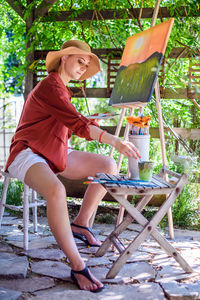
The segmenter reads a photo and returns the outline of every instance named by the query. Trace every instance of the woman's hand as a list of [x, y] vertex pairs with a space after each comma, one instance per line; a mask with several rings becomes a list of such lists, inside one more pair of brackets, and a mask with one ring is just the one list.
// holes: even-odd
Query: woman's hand
[[89, 125], [90, 133], [90, 137], [95, 140], [99, 141], [99, 137], [101, 141], [102, 142], [108, 144], [112, 146], [117, 150], [124, 155], [128, 157], [132, 157], [136, 159], [141, 158], [140, 154], [137, 148], [130, 142], [121, 140], [119, 137], [115, 136], [104, 131], [98, 127], [97, 127], [93, 125]]
[[141, 156], [138, 150], [133, 144], [133, 143], [126, 141], [124, 141], [118, 138], [115, 142], [115, 144], [114, 146], [116, 150], [117, 150], [124, 155], [128, 157], [132, 157], [136, 159], [141, 158]]

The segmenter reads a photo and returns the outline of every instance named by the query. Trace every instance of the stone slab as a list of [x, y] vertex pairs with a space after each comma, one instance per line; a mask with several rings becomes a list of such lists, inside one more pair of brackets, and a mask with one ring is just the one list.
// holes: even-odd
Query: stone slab
[[9, 253], [13, 252], [13, 250], [6, 242], [2, 241], [0, 243], [0, 252], [11, 252]]
[[114, 284], [137, 282], [139, 283], [155, 279], [155, 271], [148, 263], [144, 262], [140, 262], [136, 263], [132, 263], [126, 264], [124, 265], [114, 279], [105, 279], [104, 282], [109, 283], [116, 283]]
[[128, 230], [137, 231], [135, 232], [140, 232], [141, 231], [143, 227], [140, 225], [136, 223], [131, 223], [127, 228]]
[[145, 248], [150, 248], [150, 247], [158, 249], [161, 249], [160, 245], [155, 241], [153, 240], [147, 239], [140, 245]]
[[[37, 233], [40, 235], [44, 236], [48, 236], [52, 234], [50, 229], [48, 225], [38, 224], [37, 229]], [[33, 225], [32, 223], [29, 227], [29, 232], [34, 233], [33, 229]]]
[[191, 278], [192, 278], [198, 274], [197, 272], [191, 273], [187, 273], [179, 267], [173, 266], [162, 266], [162, 268], [161, 270], [157, 270], [157, 276], [156, 281], [159, 282], [165, 281], [180, 280]]
[[21, 232], [16, 225], [2, 225], [0, 229], [0, 234], [3, 236], [7, 235], [12, 234], [20, 233]]
[[[151, 255], [148, 253], [146, 253], [142, 252], [142, 253], [138, 251], [135, 251], [131, 257], [127, 260], [127, 263], [142, 261], [148, 261], [152, 259], [152, 255]], [[118, 259], [119, 255], [114, 255], [112, 256], [111, 256], [108, 258], [112, 261], [116, 261]]]
[[0, 278], [10, 279], [15, 278], [25, 278], [27, 273], [27, 271], [29, 264], [28, 260], [26, 256], [18, 256], [11, 253], [3, 253], [2, 251], [1, 256], [3, 258], [0, 258]]
[[106, 237], [102, 235], [96, 234], [95, 233], [95, 237], [98, 238], [96, 239], [102, 242], [106, 239]]
[[23, 219], [16, 218], [18, 217], [16, 216], [17, 217], [7, 216], [5, 217], [3, 217], [2, 224], [3, 225], [10, 225], [15, 224], [15, 225], [19, 224], [23, 224]]
[[6, 216], [10, 216], [10, 213], [6, 211], [4, 211], [4, 218]]
[[35, 262], [31, 263], [31, 271], [38, 274], [48, 276], [55, 278], [61, 279], [67, 281], [71, 281], [70, 274], [71, 270], [69, 266], [64, 263], [47, 260], [43, 260], [45, 261]]
[[[29, 249], [30, 249], [47, 248], [53, 245], [52, 244], [52, 243], [47, 241], [43, 241], [39, 236], [38, 238], [34, 239], [33, 240], [29, 242]], [[19, 248], [22, 248], [22, 250], [24, 246], [22, 241], [8, 241], [9, 244]]]
[[80, 299], [83, 300], [96, 300], [101, 299], [95, 294], [87, 291], [79, 290], [69, 290], [65, 291], [59, 292], [54, 292], [50, 293], [48, 292], [41, 295], [35, 296], [27, 299], [40, 300], [69, 300], [67, 299], [74, 300]]
[[[110, 224], [98, 224], [98, 234], [105, 237], [106, 236], [107, 236], [114, 230], [115, 226], [116, 225]], [[104, 225], [108, 225], [108, 227], [106, 226]]]
[[178, 249], [182, 250], [187, 249], [196, 249], [194, 248], [199, 249], [200, 247], [200, 242], [196, 241], [192, 241], [186, 240], [183, 239], [182, 241], [172, 242], [170, 242], [174, 248], [175, 247], [178, 251]]
[[194, 270], [196, 269], [197, 271], [197, 268], [200, 272], [200, 247], [198, 248], [185, 250], [181, 251], [181, 254], [183, 257]]
[[172, 281], [168, 283], [161, 283], [162, 286], [165, 292], [170, 300], [176, 300], [195, 299], [200, 299], [200, 286], [199, 282], [189, 284], [185, 284], [177, 283], [176, 281]]
[[21, 292], [8, 289], [1, 287], [0, 288], [0, 299], [5, 300], [16, 300], [20, 297], [22, 293]]
[[[82, 253], [87, 254], [91, 254], [95, 255], [96, 251], [97, 253], [98, 248], [96, 247], [83, 247], [79, 249], [79, 252]], [[110, 247], [106, 253], [105, 253], [104, 257], [110, 256], [114, 254], [118, 253], [118, 251], [113, 251], [111, 247]]]
[[125, 300], [129, 299], [146, 300], [164, 300], [166, 299], [161, 288], [158, 284], [152, 283], [146, 283], [144, 284], [125, 285], [119, 286], [107, 285], [103, 291], [97, 294], [86, 291], [76, 290], [72, 291], [72, 290], [54, 293], [48, 293], [36, 296], [32, 299], [39, 300], [62, 300], [64, 299], [77, 300], [77, 298], [85, 300], [97, 300], [95, 299], [104, 300]]
[[56, 286], [43, 290], [41, 290], [33, 292], [34, 295], [36, 296], [47, 295], [47, 293], [51, 294], [61, 292], [63, 293], [69, 290], [77, 290], [77, 288], [75, 284], [70, 282], [66, 282], [62, 283], [57, 282]]
[[166, 299], [164, 295], [163, 291], [159, 285], [155, 283], [146, 283], [144, 284], [138, 284], [124, 285], [118, 286], [108, 285], [99, 295], [99, 299], [104, 300], [112, 300], [117, 299], [115, 300], [121, 299], [125, 300], [129, 299], [142, 300], [164, 300]]
[[120, 240], [121, 239], [125, 239], [131, 241], [138, 235], [138, 232], [133, 231], [129, 230], [127, 230], [123, 232], [119, 235]]
[[38, 219], [38, 224], [42, 225], [40, 224], [44, 225], [47, 225], [48, 227], [48, 221], [46, 216], [39, 216]]
[[47, 260], [54, 260], [59, 261], [67, 257], [66, 256], [61, 250], [57, 249], [53, 249], [53, 248], [48, 249], [44, 248], [46, 249], [32, 249], [25, 252], [22, 252], [32, 258]]
[[23, 292], [27, 292], [31, 293], [39, 290], [43, 290], [49, 288], [51, 288], [56, 285], [55, 284], [53, 278], [45, 277], [36, 277], [32, 278], [19, 279], [11, 280], [0, 280], [0, 287], [2, 287], [14, 290]]
[[52, 244], [53, 245], [57, 245], [57, 241], [55, 239], [53, 235], [52, 235], [45, 237], [41, 237], [41, 241], [44, 242], [48, 242]]
[[166, 252], [163, 250], [159, 247], [153, 247], [155, 248], [148, 246], [150, 247], [144, 247], [140, 246], [139, 248], [138, 246], [138, 251], [149, 253], [154, 254], [163, 254]]
[[193, 240], [196, 241], [200, 242], [200, 237], [199, 236], [197, 237], [192, 237]]
[[93, 255], [97, 252], [98, 248], [96, 247], [84, 247], [80, 249], [79, 248], [79, 252], [85, 254], [93, 254]]
[[90, 267], [90, 270], [94, 276], [98, 279], [103, 282], [103, 279], [104, 281], [107, 273], [108, 273], [109, 269], [110, 268], [108, 268], [104, 266], [105, 267]]
[[[5, 238], [6, 241], [16, 241], [23, 242], [24, 235], [20, 230], [17, 234], [15, 231], [15, 234], [8, 234]], [[38, 235], [36, 234], [31, 234], [29, 233], [28, 237], [29, 241], [31, 241], [38, 238]]]
[[107, 265], [111, 264], [110, 260], [108, 258], [104, 257], [91, 257], [87, 260], [86, 261], [87, 266], [98, 266]]
[[115, 227], [115, 225], [113, 224], [107, 224], [103, 223], [105, 224], [94, 224], [93, 228], [91, 229], [95, 232], [99, 232], [99, 234], [101, 234], [106, 231], [107, 232], [111, 233]]
[[187, 230], [185, 229], [183, 230], [179, 229], [175, 229], [174, 232], [176, 238], [181, 237], [182, 239], [189, 238], [191, 239], [196, 238], [200, 239], [200, 231]]
[[175, 262], [177, 261], [172, 257], [166, 255], [168, 254], [162, 254], [160, 255], [155, 255], [152, 260], [152, 264], [155, 265], [162, 267], [167, 266], [173, 265], [177, 265], [179, 264]]
[[0, 255], [0, 260], [4, 259], [2, 260], [8, 260], [13, 259], [19, 257], [13, 252], [1, 252]]

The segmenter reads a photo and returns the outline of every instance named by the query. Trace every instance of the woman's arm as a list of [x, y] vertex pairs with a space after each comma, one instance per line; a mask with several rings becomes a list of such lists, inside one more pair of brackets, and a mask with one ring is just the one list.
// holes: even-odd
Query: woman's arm
[[117, 150], [124, 155], [128, 157], [141, 158], [140, 154], [136, 147], [130, 142], [121, 140], [121, 139], [107, 132], [105, 132], [101, 135], [102, 131], [103, 133], [103, 130], [95, 126], [91, 125], [89, 125], [90, 135], [90, 137], [94, 140], [100, 141], [99, 140], [100, 134], [101, 136], [101, 141], [103, 143], [108, 144], [112, 146]]

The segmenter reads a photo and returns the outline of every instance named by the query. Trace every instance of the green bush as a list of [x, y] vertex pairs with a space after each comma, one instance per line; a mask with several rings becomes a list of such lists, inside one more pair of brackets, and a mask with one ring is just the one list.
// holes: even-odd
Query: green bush
[[[172, 207], [173, 223], [175, 227], [200, 230], [200, 217], [198, 209], [199, 203], [198, 196], [199, 198], [198, 191], [199, 187], [197, 186], [200, 184], [195, 184], [191, 183], [186, 185], [183, 189], [181, 193], [177, 198]], [[164, 228], [168, 226], [168, 221], [167, 214], [162, 220], [160, 224], [160, 228]], [[152, 213], [154, 212], [147, 212], [147, 216]]]
[[[22, 205], [22, 200], [23, 188], [23, 184], [18, 180], [11, 180], [9, 185], [8, 187], [6, 203], [10, 205]], [[0, 184], [0, 195], [2, 195], [3, 185], [2, 181]]]
[[181, 228], [197, 227], [197, 229], [200, 224], [200, 217], [198, 211], [198, 203], [197, 199], [198, 193], [198, 184], [194, 184], [190, 183], [191, 184], [186, 185], [181, 193], [175, 202], [172, 208], [174, 223], [178, 226], [183, 227]]

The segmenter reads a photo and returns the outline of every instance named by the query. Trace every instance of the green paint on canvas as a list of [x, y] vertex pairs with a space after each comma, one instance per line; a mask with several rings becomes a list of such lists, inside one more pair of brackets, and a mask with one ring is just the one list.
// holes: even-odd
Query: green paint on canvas
[[144, 62], [131, 64], [127, 67], [121, 66], [118, 72], [114, 87], [112, 93], [111, 97], [110, 104], [126, 103], [137, 102], [146, 102], [150, 101], [153, 91], [156, 79], [163, 56], [162, 53], [155, 52], [147, 59]]

